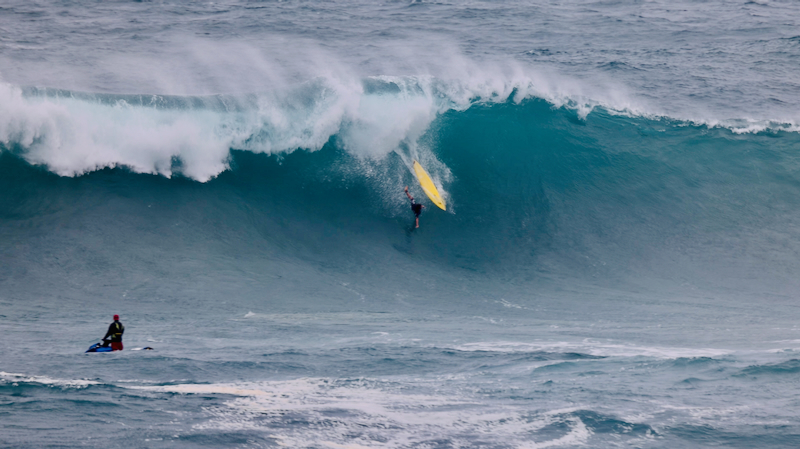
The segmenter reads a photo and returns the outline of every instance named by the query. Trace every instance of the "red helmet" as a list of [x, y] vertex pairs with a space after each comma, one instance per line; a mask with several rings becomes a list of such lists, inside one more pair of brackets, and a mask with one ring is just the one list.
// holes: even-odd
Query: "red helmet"
[[113, 317], [113, 319], [116, 320], [114, 321], [119, 320], [119, 315], [115, 314]]

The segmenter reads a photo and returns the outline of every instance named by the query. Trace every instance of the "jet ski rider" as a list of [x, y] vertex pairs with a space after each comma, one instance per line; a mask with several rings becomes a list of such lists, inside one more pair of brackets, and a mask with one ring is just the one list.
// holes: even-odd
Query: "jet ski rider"
[[119, 315], [115, 314], [113, 317], [114, 321], [110, 324], [107, 332], [103, 339], [103, 347], [111, 346], [113, 352], [114, 351], [123, 350], [122, 336], [125, 329], [123, 325], [119, 320]]

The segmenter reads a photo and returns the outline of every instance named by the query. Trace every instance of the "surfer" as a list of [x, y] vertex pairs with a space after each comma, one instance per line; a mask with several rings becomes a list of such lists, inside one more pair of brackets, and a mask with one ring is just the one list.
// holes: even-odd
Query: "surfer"
[[119, 320], [119, 315], [113, 315], [114, 322], [110, 324], [107, 332], [103, 339], [103, 343], [102, 347], [106, 347], [110, 344], [112, 351], [123, 350], [122, 338], [125, 328]]
[[423, 208], [426, 206], [420, 204], [416, 204], [414, 197], [409, 194], [407, 185], [404, 190], [406, 194], [410, 200], [411, 204], [411, 208], [415, 215], [415, 227], [419, 229], [419, 217]]

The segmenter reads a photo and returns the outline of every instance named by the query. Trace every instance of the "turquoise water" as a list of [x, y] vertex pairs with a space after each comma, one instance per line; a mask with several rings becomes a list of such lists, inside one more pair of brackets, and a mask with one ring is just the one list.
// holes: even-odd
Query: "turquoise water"
[[[303, 3], [44, 3], [15, 3], [0, 10], [0, 27], [10, 32], [0, 49], [0, 335], [0, 445], [15, 447], [192, 447], [517, 448], [562, 447], [792, 447], [798, 445], [798, 273], [800, 194], [795, 78], [790, 69], [798, 54], [793, 3], [618, 4], [614, 3]], [[100, 338], [116, 312], [126, 326], [125, 351], [107, 354], [82, 353]], [[448, 200], [446, 213], [427, 201], [409, 169], [414, 158], [424, 165]], [[403, 188], [427, 205], [416, 230]]]

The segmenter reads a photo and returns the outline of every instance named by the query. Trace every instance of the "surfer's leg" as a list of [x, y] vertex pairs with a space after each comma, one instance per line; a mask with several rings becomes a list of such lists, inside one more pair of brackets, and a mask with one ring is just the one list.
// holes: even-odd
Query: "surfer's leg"
[[417, 215], [415, 222], [416, 224], [416, 228], [419, 228], [419, 218]]

